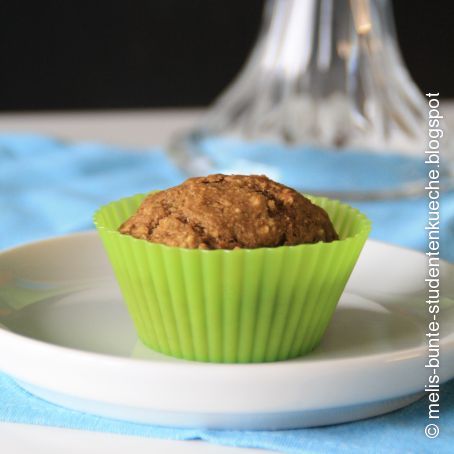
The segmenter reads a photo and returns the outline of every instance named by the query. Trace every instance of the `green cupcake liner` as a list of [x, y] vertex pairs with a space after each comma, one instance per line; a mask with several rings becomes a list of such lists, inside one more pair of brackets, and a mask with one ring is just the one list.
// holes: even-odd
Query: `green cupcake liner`
[[306, 354], [318, 345], [330, 321], [336, 306], [371, 229], [370, 221], [358, 210], [334, 200], [309, 196], [313, 202], [327, 211], [340, 237], [340, 241], [271, 248], [225, 250], [203, 250], [178, 248], [152, 243], [121, 234], [117, 230], [121, 223], [134, 213], [146, 195], [141, 194], [113, 202], [100, 208], [94, 216], [94, 221], [103, 242], [139, 337], [145, 345], [156, 351], [183, 359], [210, 362], [243, 363], [285, 360]]

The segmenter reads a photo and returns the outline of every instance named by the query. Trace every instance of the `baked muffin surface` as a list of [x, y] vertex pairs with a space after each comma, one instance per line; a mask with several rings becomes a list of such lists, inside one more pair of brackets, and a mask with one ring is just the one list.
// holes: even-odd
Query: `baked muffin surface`
[[326, 212], [296, 191], [273, 181], [265, 176], [252, 175], [248, 176], [215, 174], [206, 177], [190, 178], [180, 185], [148, 195], [134, 214], [120, 226], [119, 231], [137, 238], [176, 247], [207, 249], [221, 249], [275, 247], [285, 245], [293, 245], [323, 241], [328, 242], [339, 239]]

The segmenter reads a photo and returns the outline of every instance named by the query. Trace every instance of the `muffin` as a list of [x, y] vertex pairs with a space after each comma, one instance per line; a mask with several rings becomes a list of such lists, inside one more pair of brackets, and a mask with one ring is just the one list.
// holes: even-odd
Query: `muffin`
[[139, 208], [119, 229], [121, 233], [149, 241], [175, 247], [209, 249], [224, 249], [274, 247], [336, 240], [338, 237], [326, 212], [308, 199], [294, 190], [271, 180], [265, 176], [217, 175], [189, 179], [181, 185], [149, 195], [141, 204]]
[[95, 214], [94, 221], [102, 240], [140, 339], [148, 348], [182, 359], [212, 362], [241, 363], [285, 360], [306, 354], [319, 344], [370, 231], [370, 221], [358, 210], [334, 200], [302, 195], [263, 176], [212, 175], [207, 177], [193, 178], [176, 187], [146, 195], [138, 195], [119, 200], [102, 207]]

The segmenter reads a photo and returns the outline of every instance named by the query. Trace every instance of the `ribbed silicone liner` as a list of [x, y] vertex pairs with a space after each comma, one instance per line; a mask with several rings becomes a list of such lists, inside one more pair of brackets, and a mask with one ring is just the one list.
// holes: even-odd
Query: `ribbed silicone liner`
[[140, 339], [148, 347], [168, 355], [189, 360], [234, 363], [265, 362], [289, 359], [308, 353], [320, 342], [371, 228], [370, 221], [358, 210], [334, 200], [310, 197], [318, 205], [327, 211], [341, 239], [333, 242], [271, 248], [224, 250], [201, 250], [178, 248], [152, 243], [121, 234], [116, 230], [137, 208], [145, 196], [141, 194], [114, 202], [100, 208], [94, 216], [95, 224], [101, 237]]

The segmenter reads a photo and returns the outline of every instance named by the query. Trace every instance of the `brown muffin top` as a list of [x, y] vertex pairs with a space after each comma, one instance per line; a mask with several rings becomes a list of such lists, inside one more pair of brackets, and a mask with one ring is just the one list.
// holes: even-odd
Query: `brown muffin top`
[[137, 238], [176, 247], [208, 249], [223, 249], [273, 247], [323, 241], [328, 242], [339, 239], [326, 212], [296, 191], [273, 181], [265, 176], [253, 176], [215, 174], [206, 177], [190, 178], [180, 185], [148, 195], [144, 200], [135, 214], [120, 226], [119, 231]]

